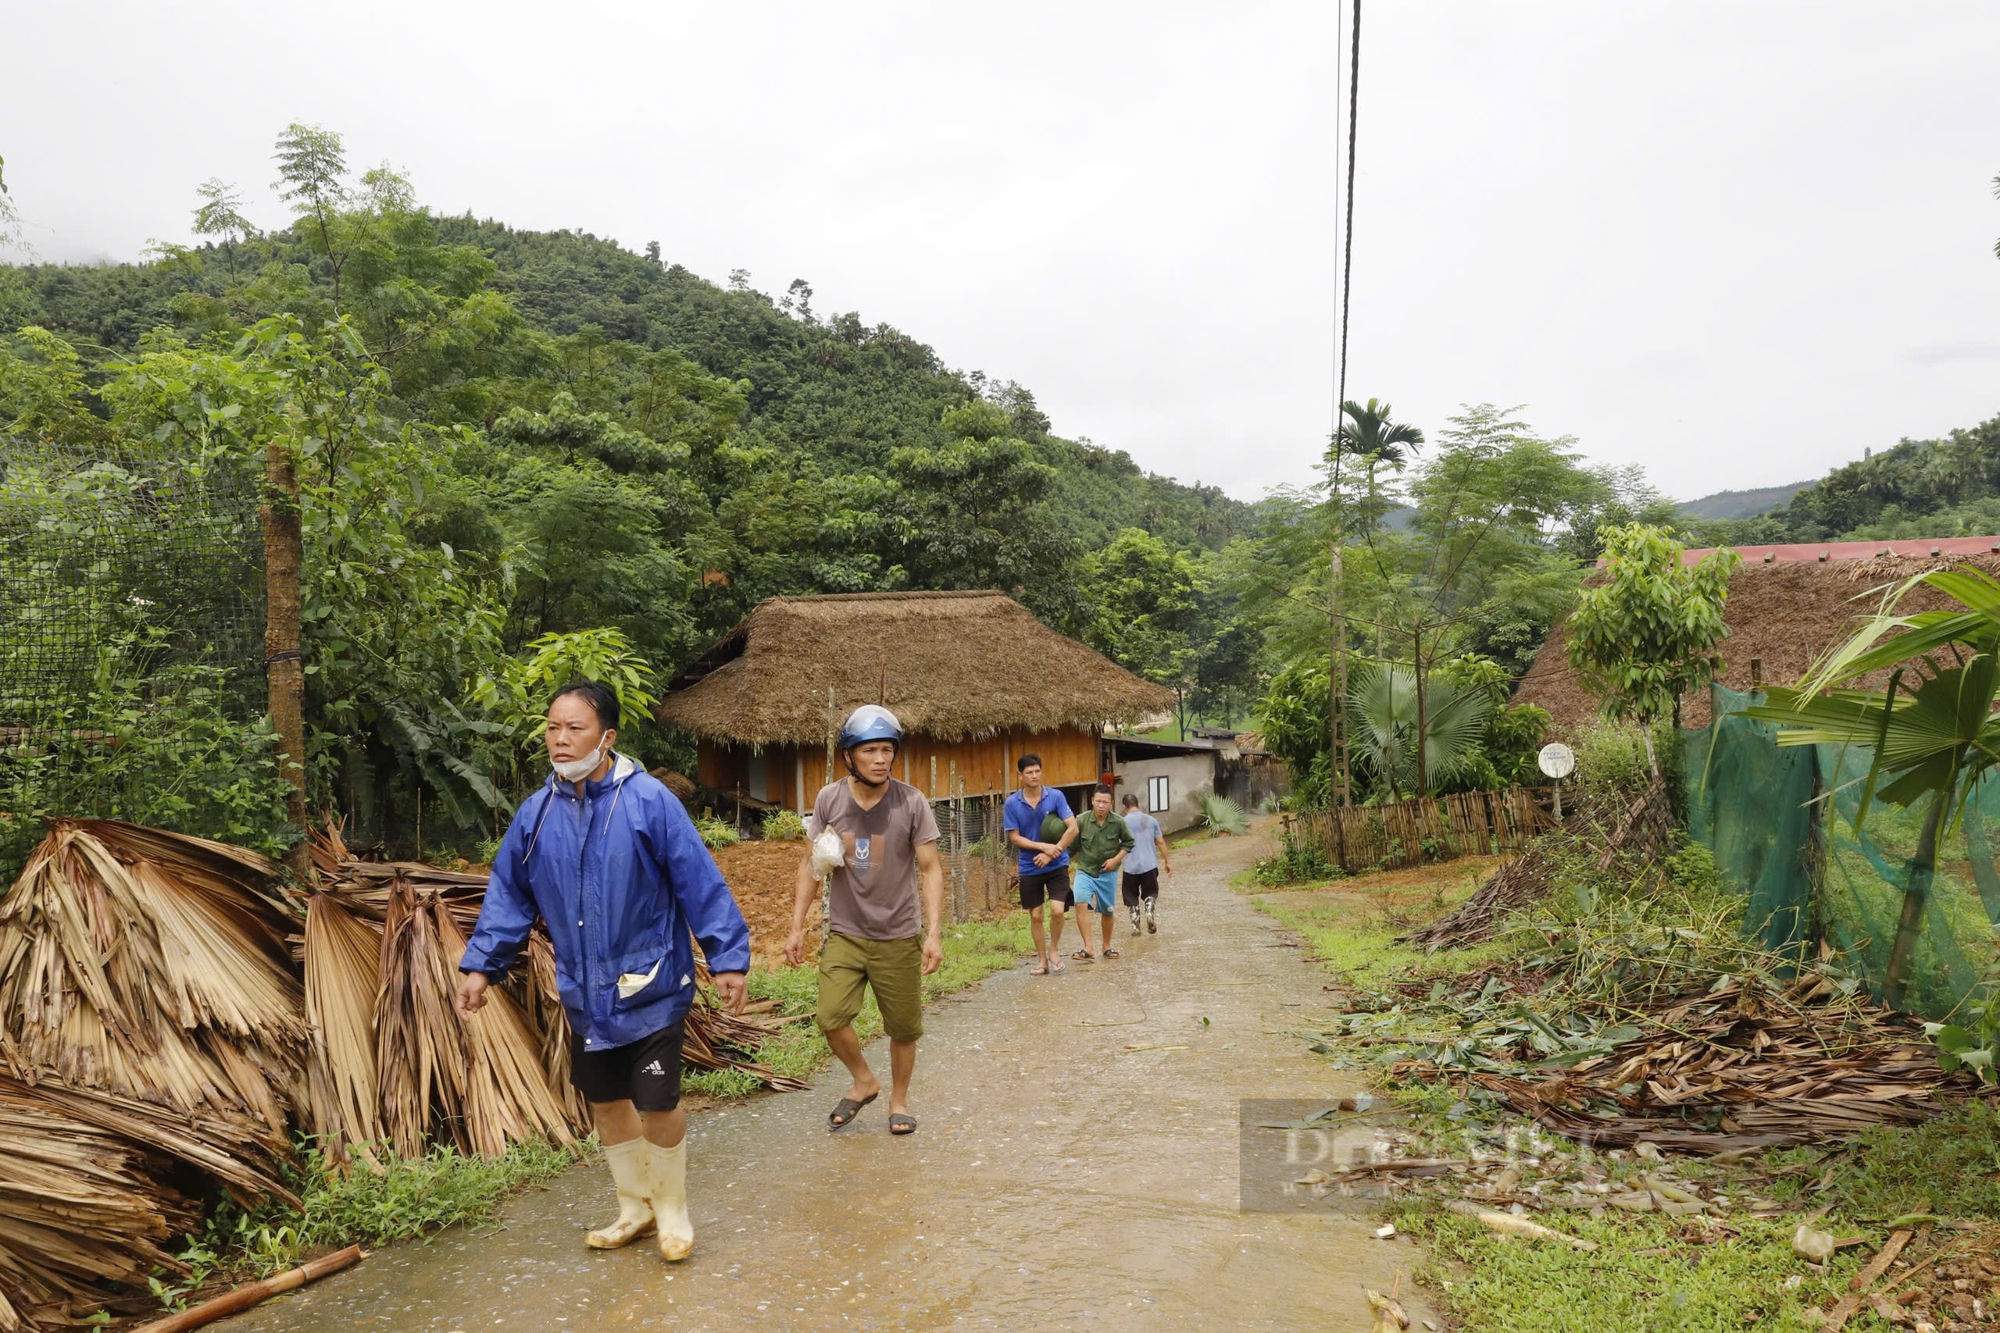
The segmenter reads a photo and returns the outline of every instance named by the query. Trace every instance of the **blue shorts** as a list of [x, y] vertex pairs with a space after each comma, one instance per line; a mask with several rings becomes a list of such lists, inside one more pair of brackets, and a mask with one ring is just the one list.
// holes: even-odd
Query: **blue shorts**
[[1073, 883], [1074, 902], [1077, 907], [1088, 907], [1098, 912], [1108, 914], [1113, 912], [1119, 877], [1116, 871], [1094, 875], [1079, 870], [1074, 870]]

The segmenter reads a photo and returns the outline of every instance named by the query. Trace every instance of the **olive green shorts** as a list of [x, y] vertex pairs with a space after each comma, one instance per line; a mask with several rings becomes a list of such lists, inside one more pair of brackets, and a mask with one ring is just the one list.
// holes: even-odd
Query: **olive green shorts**
[[922, 943], [919, 936], [890, 940], [864, 939], [835, 932], [829, 933], [820, 954], [816, 1021], [823, 1033], [852, 1025], [860, 1010], [865, 986], [873, 989], [886, 1033], [895, 1041], [914, 1042], [923, 1034]]

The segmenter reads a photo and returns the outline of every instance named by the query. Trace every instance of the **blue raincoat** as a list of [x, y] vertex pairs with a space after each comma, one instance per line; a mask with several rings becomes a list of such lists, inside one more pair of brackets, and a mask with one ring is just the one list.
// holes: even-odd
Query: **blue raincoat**
[[619, 755], [604, 780], [587, 782], [580, 800], [575, 785], [554, 778], [520, 805], [495, 860], [476, 929], [459, 968], [498, 977], [515, 962], [538, 916], [545, 922], [553, 945], [559, 993], [572, 1027], [590, 1051], [625, 1045], [664, 1029], [686, 1015], [695, 994], [691, 932], [714, 972], [746, 971], [750, 960], [749, 927], [680, 800], [630, 759]]

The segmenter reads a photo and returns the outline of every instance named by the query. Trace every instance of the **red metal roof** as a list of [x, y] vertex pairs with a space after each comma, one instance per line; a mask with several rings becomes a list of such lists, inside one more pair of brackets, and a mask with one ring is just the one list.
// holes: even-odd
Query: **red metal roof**
[[[2000, 536], [1906, 539], [1766, 545], [1747, 545], [1734, 547], [1745, 564], [1792, 562], [1801, 563], [1864, 560], [1886, 555], [1922, 558], [1939, 558], [2000, 553]], [[1717, 548], [1686, 549], [1682, 563], [1692, 565]], [[1601, 557], [1597, 563], [1601, 567], [1605, 562]]]

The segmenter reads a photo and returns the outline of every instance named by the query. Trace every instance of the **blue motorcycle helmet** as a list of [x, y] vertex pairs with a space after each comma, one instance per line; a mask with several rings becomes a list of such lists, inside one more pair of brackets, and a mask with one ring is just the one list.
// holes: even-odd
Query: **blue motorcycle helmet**
[[838, 740], [838, 747], [851, 775], [859, 781], [866, 782], [856, 770], [849, 755], [854, 747], [874, 741], [889, 741], [899, 749], [905, 736], [900, 722], [890, 710], [880, 705], [864, 705], [854, 710], [843, 723]]

